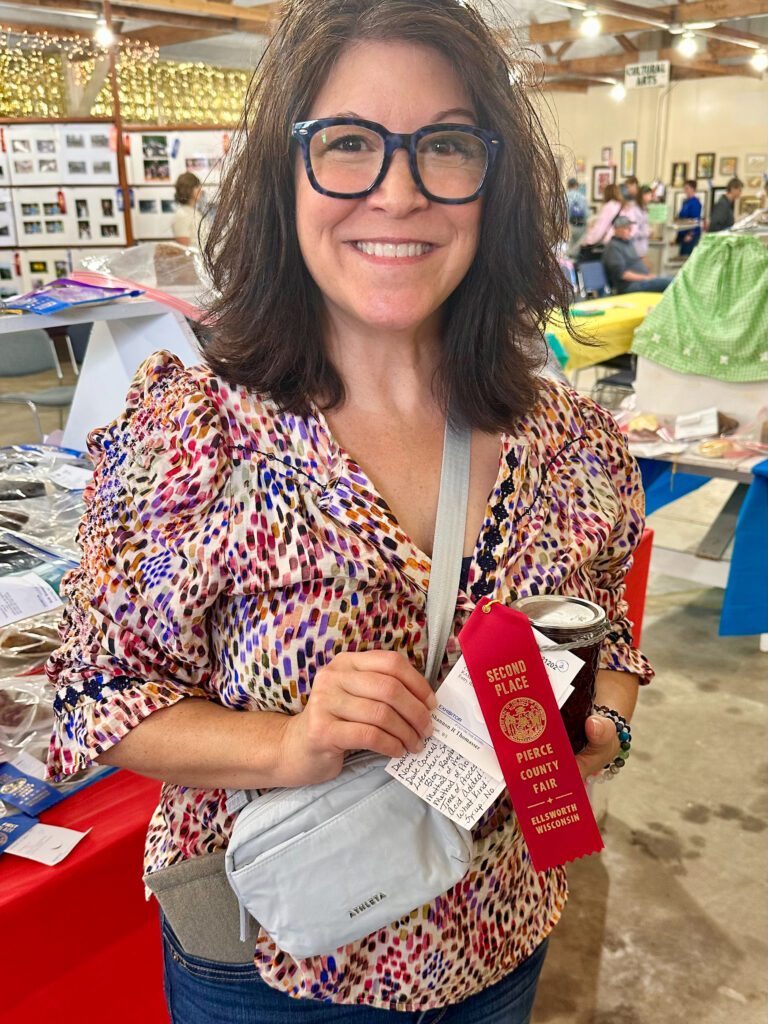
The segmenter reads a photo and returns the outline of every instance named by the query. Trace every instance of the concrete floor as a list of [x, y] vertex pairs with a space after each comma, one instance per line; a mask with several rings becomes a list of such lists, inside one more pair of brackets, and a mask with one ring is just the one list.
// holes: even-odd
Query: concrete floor
[[[722, 590], [651, 572], [642, 646], [657, 670], [657, 680], [642, 693], [633, 723], [633, 753], [621, 776], [599, 790], [598, 801], [606, 851], [570, 867], [571, 898], [553, 936], [533, 1016], [535, 1024], [767, 1024], [768, 906], [766, 901], [768, 796], [767, 711], [768, 655], [759, 653], [757, 638], [717, 638]], [[658, 546], [692, 551], [730, 492], [730, 484], [715, 481], [651, 517]], [[32, 421], [26, 409], [0, 406], [0, 444], [36, 440]], [[0, 380], [0, 392], [57, 383], [50, 381]], [[56, 429], [58, 413], [42, 411], [47, 430]], [[65, 365], [66, 382], [73, 378]]]

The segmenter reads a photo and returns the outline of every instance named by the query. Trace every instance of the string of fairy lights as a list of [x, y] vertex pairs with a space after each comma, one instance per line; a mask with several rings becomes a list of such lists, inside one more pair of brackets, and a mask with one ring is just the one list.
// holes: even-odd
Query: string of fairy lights
[[[130, 40], [118, 40], [115, 44], [117, 78], [122, 120], [131, 123], [164, 124], [237, 124], [248, 84], [248, 73], [237, 69], [220, 68], [202, 63], [160, 61], [158, 48], [147, 43]], [[0, 26], [0, 118], [52, 118], [72, 116], [72, 92], [67, 86], [67, 71], [71, 73], [74, 84], [81, 89], [91, 80], [97, 61], [106, 61], [106, 51], [91, 36], [61, 35], [43, 30], [32, 32], [18, 31]], [[113, 102], [111, 88], [107, 79], [88, 112], [89, 117], [113, 117]]]

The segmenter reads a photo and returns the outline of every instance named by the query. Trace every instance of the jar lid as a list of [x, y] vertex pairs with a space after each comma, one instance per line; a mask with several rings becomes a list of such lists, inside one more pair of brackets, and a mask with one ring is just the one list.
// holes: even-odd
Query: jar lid
[[538, 595], [519, 599], [510, 605], [513, 609], [523, 612], [529, 619], [532, 625], [546, 631], [562, 629], [579, 629], [590, 630], [605, 622], [606, 616], [604, 609], [592, 602], [582, 599], [565, 595]]

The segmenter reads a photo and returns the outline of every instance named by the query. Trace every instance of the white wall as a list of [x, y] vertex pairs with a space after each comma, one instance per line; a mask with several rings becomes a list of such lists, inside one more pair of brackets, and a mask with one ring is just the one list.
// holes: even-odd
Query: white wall
[[[591, 167], [601, 163], [601, 147], [612, 146], [619, 181], [621, 141], [637, 140], [637, 176], [643, 183], [657, 176], [669, 184], [672, 162], [688, 162], [688, 177], [694, 177], [696, 153], [713, 151], [716, 155], [714, 185], [725, 184], [727, 179], [718, 173], [720, 156], [734, 156], [738, 158], [737, 173], [744, 180], [746, 176], [745, 156], [749, 153], [768, 153], [768, 75], [760, 79], [741, 76], [675, 81], [666, 89], [656, 88], [629, 90], [624, 101], [618, 103], [610, 98], [609, 86], [590, 88], [586, 94], [558, 92], [548, 93], [545, 101], [550, 108], [543, 113], [552, 141], [560, 146], [554, 150], [564, 156], [564, 176], [573, 173], [574, 159], [583, 156], [587, 161], [586, 175], [576, 175], [586, 182], [591, 200]], [[746, 187], [744, 195], [757, 191]]]

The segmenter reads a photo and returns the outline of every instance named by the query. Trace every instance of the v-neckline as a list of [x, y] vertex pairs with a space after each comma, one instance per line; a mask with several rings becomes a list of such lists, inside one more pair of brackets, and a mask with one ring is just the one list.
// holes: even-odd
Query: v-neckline
[[[363, 482], [365, 488], [389, 519], [404, 544], [420, 564], [424, 572], [429, 574], [431, 570], [432, 557], [422, 550], [404, 529], [396, 514], [374, 483], [366, 471], [335, 437], [325, 416], [314, 402], [310, 401], [311, 412], [327, 439], [330, 464], [339, 463]], [[462, 560], [467, 558], [471, 559], [468, 581], [468, 588], [471, 582], [476, 561], [482, 547], [485, 533], [494, 522], [493, 509], [501, 485], [511, 472], [507, 459], [512, 441], [511, 434], [502, 431], [500, 443], [497, 474], [488, 496], [484, 514], [472, 552], [468, 555], [462, 554]]]

